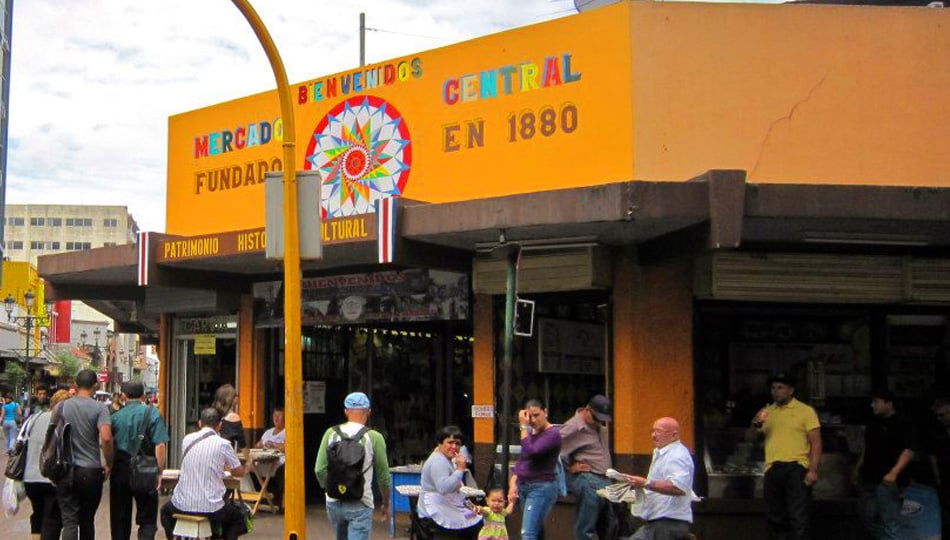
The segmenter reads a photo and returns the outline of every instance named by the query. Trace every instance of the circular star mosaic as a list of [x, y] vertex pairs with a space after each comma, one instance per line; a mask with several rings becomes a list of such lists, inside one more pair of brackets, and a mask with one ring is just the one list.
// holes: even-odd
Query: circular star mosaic
[[410, 136], [406, 123], [398, 111], [383, 99], [371, 96], [361, 96], [348, 99], [338, 104], [317, 124], [307, 150], [305, 169], [320, 171], [323, 177], [321, 193], [323, 216], [331, 218], [374, 212], [377, 199], [401, 195], [407, 182], [411, 166]]

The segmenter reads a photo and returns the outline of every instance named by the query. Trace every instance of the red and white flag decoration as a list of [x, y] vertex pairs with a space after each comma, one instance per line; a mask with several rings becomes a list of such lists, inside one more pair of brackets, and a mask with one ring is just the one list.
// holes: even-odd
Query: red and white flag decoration
[[149, 241], [150, 237], [148, 232], [138, 232], [138, 264], [137, 273], [139, 286], [148, 286], [148, 281], [149, 255], [150, 251], [149, 246]]
[[378, 263], [383, 264], [393, 262], [393, 258], [395, 239], [397, 202], [397, 197], [387, 197], [376, 200], [377, 227], [378, 247]]

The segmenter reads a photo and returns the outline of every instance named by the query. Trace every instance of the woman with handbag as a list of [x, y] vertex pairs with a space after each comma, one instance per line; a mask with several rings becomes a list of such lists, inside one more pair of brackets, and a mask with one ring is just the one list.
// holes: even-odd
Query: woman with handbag
[[30, 501], [33, 511], [30, 517], [30, 527], [33, 540], [54, 540], [60, 538], [62, 526], [61, 516], [55, 489], [51, 482], [40, 473], [40, 463], [45, 436], [50, 422], [52, 407], [71, 396], [66, 389], [58, 390], [46, 408], [47, 390], [42, 387], [35, 390], [37, 406], [30, 419], [26, 466], [23, 478], [26, 494]]

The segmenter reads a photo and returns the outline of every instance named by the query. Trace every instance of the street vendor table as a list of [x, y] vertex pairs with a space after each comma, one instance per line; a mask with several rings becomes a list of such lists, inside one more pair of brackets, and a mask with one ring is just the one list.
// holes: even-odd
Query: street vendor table
[[[273, 494], [267, 491], [267, 487], [280, 465], [280, 461], [283, 456], [281, 452], [271, 449], [251, 449], [249, 453], [254, 466], [250, 473], [257, 479], [260, 489], [256, 491], [245, 491], [241, 493], [242, 500], [252, 505], [250, 514], [254, 515], [258, 509], [262, 507], [275, 513], [279, 511], [279, 506], [274, 502]], [[244, 461], [244, 454], [239, 456]], [[266, 504], [261, 503], [266, 500]]]
[[[389, 524], [389, 531], [390, 537], [395, 537], [395, 530], [396, 512], [410, 513], [413, 509], [415, 501], [410, 499], [410, 495], [404, 494], [398, 487], [405, 486], [414, 486], [418, 488], [421, 481], [421, 475], [422, 467], [419, 465], [408, 465], [405, 466], [390, 467], [391, 482]], [[418, 491], [415, 496], [418, 497]]]
[[[161, 488], [164, 490], [173, 490], [179, 480], [180, 470], [176, 469], [164, 469], [162, 472]], [[225, 487], [233, 492], [238, 494], [240, 500], [240, 478], [234, 477], [228, 472], [225, 473], [224, 483]]]

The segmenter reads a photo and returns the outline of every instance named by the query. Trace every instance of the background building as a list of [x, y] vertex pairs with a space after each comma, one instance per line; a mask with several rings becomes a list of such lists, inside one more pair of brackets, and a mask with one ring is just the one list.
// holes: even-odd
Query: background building
[[46, 205], [24, 205], [12, 204], [6, 206], [6, 227], [4, 237], [6, 248], [5, 257], [14, 261], [29, 261], [35, 265], [38, 255], [68, 251], [81, 251], [99, 247], [120, 245], [134, 242], [139, 228], [126, 206]]

